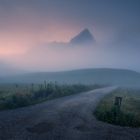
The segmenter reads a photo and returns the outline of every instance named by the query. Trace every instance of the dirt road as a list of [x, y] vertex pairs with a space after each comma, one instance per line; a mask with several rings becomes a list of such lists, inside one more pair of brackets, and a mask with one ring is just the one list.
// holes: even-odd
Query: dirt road
[[124, 127], [115, 126], [98, 121], [97, 121], [93, 115], [93, 112], [100, 99], [104, 97], [104, 95], [109, 94], [116, 87], [108, 87], [106, 88], [98, 89], [92, 91], [65, 97], [49, 101], [43, 103], [28, 107], [13, 110], [5, 111], [0, 111], [0, 140], [140, 140], [140, 129], [135, 129]]

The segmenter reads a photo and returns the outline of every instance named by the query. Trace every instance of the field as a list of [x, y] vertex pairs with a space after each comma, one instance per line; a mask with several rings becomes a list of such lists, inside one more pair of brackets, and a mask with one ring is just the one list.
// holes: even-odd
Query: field
[[43, 84], [6, 84], [0, 85], [0, 110], [8, 109], [12, 109], [16, 108], [30, 105], [42, 102], [48, 100], [60, 97], [78, 93], [86, 91], [93, 89], [99, 88], [101, 86], [97, 85], [83, 85], [79, 84], [69, 85], [64, 84], [62, 85], [55, 83], [47, 83], [45, 80]]
[[[117, 89], [110, 94], [106, 96], [101, 101], [97, 107], [95, 112], [96, 118], [102, 121], [104, 121], [112, 124], [124, 126], [136, 127], [140, 127], [140, 90], [132, 89]], [[115, 99], [115, 97], [122, 97], [122, 104], [120, 108], [118, 106], [118, 108], [114, 105]]]

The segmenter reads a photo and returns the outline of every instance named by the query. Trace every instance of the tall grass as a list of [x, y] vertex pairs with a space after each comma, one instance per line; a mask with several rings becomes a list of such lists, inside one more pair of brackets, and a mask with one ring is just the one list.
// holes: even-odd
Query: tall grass
[[[117, 125], [123, 126], [136, 127], [140, 127], [140, 90], [128, 89], [117, 89], [117, 90], [113, 92], [109, 95], [106, 96], [99, 104], [96, 109], [95, 114], [96, 118], [102, 121]], [[122, 103], [122, 105], [120, 109], [119, 109], [114, 105], [114, 101], [116, 96], [119, 96], [123, 98]]]
[[0, 91], [0, 110], [17, 108], [20, 107], [22, 107], [34, 104], [48, 100], [60, 97], [78, 93], [89, 90], [98, 88], [101, 86], [95, 85], [80, 85], [82, 84], [69, 85], [63, 84], [65, 85], [60, 85], [55, 82], [56, 83], [47, 83], [45, 80], [43, 84], [36, 85], [32, 84], [30, 86], [28, 85], [21, 85], [15, 84], [12, 89], [12, 87], [7, 86], [7, 89], [3, 88], [4, 89]]

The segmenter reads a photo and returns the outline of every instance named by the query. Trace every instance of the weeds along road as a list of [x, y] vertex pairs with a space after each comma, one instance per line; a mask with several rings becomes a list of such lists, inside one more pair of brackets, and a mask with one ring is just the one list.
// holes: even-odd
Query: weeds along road
[[98, 89], [91, 91], [87, 92], [69, 96], [49, 101], [39, 104], [28, 107], [13, 110], [1, 111], [0, 114], [0, 140], [140, 140], [140, 129], [115, 126], [98, 121], [97, 121], [93, 115], [93, 111], [100, 100], [107, 94], [117, 88], [115, 87], [107, 87], [105, 88]]

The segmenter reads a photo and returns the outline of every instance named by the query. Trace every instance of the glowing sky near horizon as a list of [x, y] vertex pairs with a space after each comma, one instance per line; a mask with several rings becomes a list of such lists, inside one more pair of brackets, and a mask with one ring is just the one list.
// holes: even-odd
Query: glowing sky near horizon
[[[123, 62], [121, 65], [121, 60], [117, 60], [117, 56], [119, 55], [120, 59], [123, 59], [126, 67], [131, 68], [131, 64], [135, 64], [138, 56], [137, 52], [140, 50], [140, 0], [0, 0], [0, 62], [5, 63], [10, 63], [16, 67], [20, 67], [23, 69], [34, 69], [44, 70], [48, 69], [51, 70], [56, 69], [56, 70], [64, 67], [68, 69], [72, 68], [91, 67], [103, 66], [106, 67], [120, 67], [124, 65]], [[73, 50], [69, 50], [70, 53], [64, 49], [60, 52], [56, 50], [45, 49], [46, 53], [42, 55], [42, 47], [45, 44], [49, 42], [69, 42], [70, 39], [85, 28], [89, 28], [89, 29], [96, 39], [98, 51], [96, 53], [94, 48], [91, 50], [95, 52], [92, 54], [88, 53], [90, 57], [87, 59], [82, 56], [85, 50], [81, 49]], [[73, 63], [74, 60], [70, 57], [74, 52], [78, 52], [72, 57], [74, 58], [78, 57], [80, 59], [77, 63]], [[132, 69], [140, 69], [137, 63], [135, 65], [132, 65]], [[101, 59], [98, 56], [98, 54], [103, 54]], [[114, 61], [109, 61], [112, 57]], [[130, 59], [130, 57], [132, 61], [129, 65]], [[67, 61], [63, 60], [67, 57]], [[90, 59], [94, 59], [93, 63]], [[37, 51], [39, 47], [41, 50]], [[46, 63], [48, 64], [45, 68]], [[60, 65], [63, 63], [62, 67]], [[104, 48], [107, 46], [107, 49]], [[44, 63], [41, 61], [44, 60]]]

